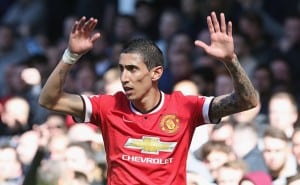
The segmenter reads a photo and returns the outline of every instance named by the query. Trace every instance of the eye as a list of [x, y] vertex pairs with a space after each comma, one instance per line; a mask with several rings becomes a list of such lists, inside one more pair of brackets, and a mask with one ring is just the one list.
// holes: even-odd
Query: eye
[[119, 68], [120, 72], [123, 72], [124, 71], [124, 67], [120, 65], [119, 64]]
[[135, 72], [137, 69], [137, 67], [135, 66], [129, 65], [131, 66], [127, 66], [127, 70], [131, 72]]

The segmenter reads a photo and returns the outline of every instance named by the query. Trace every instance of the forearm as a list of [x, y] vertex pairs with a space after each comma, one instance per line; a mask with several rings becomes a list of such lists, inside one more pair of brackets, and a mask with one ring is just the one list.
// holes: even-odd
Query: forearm
[[230, 61], [224, 62], [227, 69], [231, 75], [234, 87], [234, 91], [229, 94], [221, 96], [215, 98], [212, 107], [212, 118], [217, 119], [221, 118], [228, 115], [247, 110], [257, 106], [258, 102], [258, 95], [250, 80], [244, 70], [241, 66], [236, 56]]
[[230, 62], [226, 63], [226, 66], [231, 75], [233, 81], [234, 89], [234, 93], [237, 99], [237, 104], [241, 104], [238, 106], [242, 108], [245, 107], [245, 109], [252, 108], [256, 106], [258, 102], [258, 98], [257, 93], [252, 83], [244, 70], [241, 66], [238, 60], [237, 56], [235, 56], [232, 62]]
[[40, 105], [47, 108], [51, 108], [58, 100], [63, 94], [64, 92], [63, 90], [66, 79], [69, 72], [72, 66], [72, 65], [64, 63], [65, 62], [60, 61], [54, 70], [49, 77], [44, 86], [42, 89], [39, 99], [39, 101]]

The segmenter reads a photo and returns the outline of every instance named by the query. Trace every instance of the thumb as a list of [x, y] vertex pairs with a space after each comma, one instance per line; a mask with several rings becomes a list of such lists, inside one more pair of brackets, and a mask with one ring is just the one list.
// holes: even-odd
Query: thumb
[[209, 46], [205, 43], [199, 40], [196, 40], [194, 43], [195, 45], [205, 50], [206, 51], [207, 51]]

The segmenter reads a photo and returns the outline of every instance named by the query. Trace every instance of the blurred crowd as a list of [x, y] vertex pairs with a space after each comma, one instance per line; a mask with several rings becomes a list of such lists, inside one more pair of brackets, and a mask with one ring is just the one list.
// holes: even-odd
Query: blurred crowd
[[118, 58], [124, 44], [132, 38], [143, 37], [154, 40], [163, 52], [165, 60], [165, 71], [159, 85], [162, 90], [167, 93], [177, 90], [189, 95], [217, 96], [231, 92], [233, 88], [231, 78], [221, 62], [209, 57], [204, 51], [194, 46], [194, 40], [199, 39], [209, 44], [210, 40], [205, 18], [211, 11], [224, 12], [227, 20], [233, 21], [235, 50], [240, 62], [257, 90], [260, 98], [260, 104], [254, 109], [223, 118], [218, 125], [203, 125], [196, 129], [191, 145], [187, 165], [187, 177], [188, 185], [250, 185], [293, 185], [300, 184], [300, 124], [299, 120], [300, 92], [300, 4], [299, 0], [120, 0], [0, 0], [0, 7], [0, 149], [0, 185], [106, 185], [106, 158], [101, 133], [97, 126], [89, 124], [75, 124], [73, 117], [47, 111], [38, 105], [38, 99], [41, 88], [54, 67], [61, 58], [68, 43], [68, 36], [75, 20], [82, 16], [98, 18], [99, 23], [96, 29], [102, 34], [92, 50], [84, 56], [80, 60], [73, 68], [64, 88], [71, 93], [86, 94], [112, 94], [123, 89], [119, 80]]

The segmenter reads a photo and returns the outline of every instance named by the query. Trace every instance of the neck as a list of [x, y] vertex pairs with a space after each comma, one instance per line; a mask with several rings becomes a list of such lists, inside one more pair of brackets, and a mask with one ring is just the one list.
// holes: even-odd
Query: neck
[[162, 96], [160, 91], [158, 90], [154, 91], [156, 92], [150, 93], [152, 95], [149, 95], [141, 100], [137, 101], [133, 101], [132, 104], [136, 110], [137, 109], [139, 112], [144, 113], [148, 113], [154, 110], [159, 104], [161, 100], [161, 96]]

